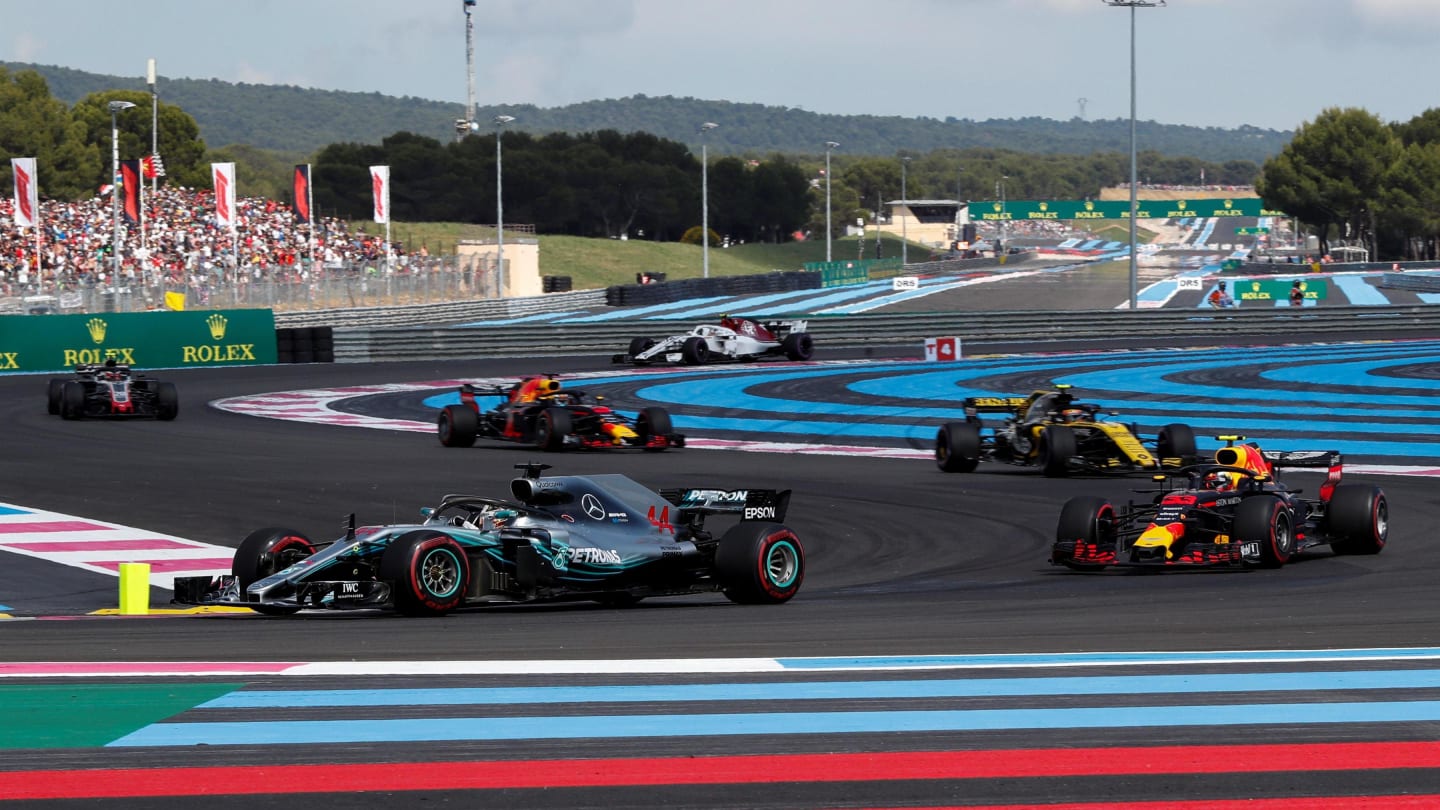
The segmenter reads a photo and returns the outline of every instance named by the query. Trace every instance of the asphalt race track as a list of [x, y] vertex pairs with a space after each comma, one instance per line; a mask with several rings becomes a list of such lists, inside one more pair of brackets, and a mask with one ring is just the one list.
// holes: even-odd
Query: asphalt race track
[[[0, 501], [231, 547], [252, 529], [274, 524], [337, 537], [349, 512], [363, 524], [410, 519], [445, 492], [503, 493], [516, 464], [541, 459], [563, 474], [621, 472], [649, 485], [793, 488], [789, 523], [804, 542], [809, 566], [800, 596], [782, 607], [742, 607], [717, 596], [648, 601], [626, 610], [579, 605], [489, 608], [418, 621], [375, 614], [89, 616], [116, 605], [116, 578], [22, 554], [0, 554], [0, 632], [0, 702], [12, 712], [0, 735], [0, 798], [69, 799], [110, 806], [232, 807], [276, 801], [326, 808], [443, 802], [470, 807], [766, 807], [1105, 806], [1226, 807], [1225, 800], [1275, 799], [1264, 807], [1420, 807], [1440, 804], [1440, 613], [1433, 598], [1440, 491], [1430, 477], [1354, 474], [1385, 487], [1393, 512], [1389, 546], [1377, 557], [1310, 557], [1270, 571], [1081, 575], [1050, 566], [1046, 558], [1060, 504], [1072, 494], [1124, 497], [1144, 479], [1046, 479], [1026, 470], [985, 466], [972, 475], [944, 475], [922, 453], [937, 412], [890, 418], [828, 406], [874, 404], [860, 374], [816, 393], [814, 380], [772, 381], [745, 391], [763, 398], [826, 404], [803, 417], [830, 424], [921, 424], [898, 434], [821, 428], [828, 440], [921, 451], [905, 458], [686, 450], [545, 455], [507, 444], [445, 449], [430, 434], [263, 419], [212, 408], [206, 403], [279, 391], [497, 377], [540, 371], [616, 373], [604, 358], [577, 358], [536, 369], [521, 361], [288, 366], [166, 372], [182, 394], [177, 421], [65, 422], [43, 411], [41, 376], [0, 376], [7, 486]], [[1367, 388], [1335, 371], [1323, 380], [1284, 379], [1283, 369], [1330, 353], [1288, 350], [1263, 369], [1210, 360], [1176, 384], [1227, 387], [1319, 392], [1288, 428], [1282, 414], [1244, 412], [1290, 443], [1325, 429], [1357, 464], [1440, 467], [1425, 409], [1438, 365], [1414, 344], [1398, 344], [1388, 361], [1351, 346], [1344, 363], [1384, 367]], [[709, 409], [677, 390], [670, 410], [699, 437], [804, 442], [816, 437], [706, 419], [755, 419], [747, 408]], [[346, 403], [345, 408], [380, 416], [424, 418], [436, 390]], [[989, 377], [980, 384], [1027, 388], [1057, 374], [1049, 367]], [[617, 382], [605, 388], [617, 409], [632, 406], [654, 384]], [[964, 395], [950, 382], [917, 396], [940, 413]], [[1133, 404], [1147, 420], [1167, 421], [1183, 397]], [[1231, 406], [1192, 419], [1205, 430], [1227, 427]]]

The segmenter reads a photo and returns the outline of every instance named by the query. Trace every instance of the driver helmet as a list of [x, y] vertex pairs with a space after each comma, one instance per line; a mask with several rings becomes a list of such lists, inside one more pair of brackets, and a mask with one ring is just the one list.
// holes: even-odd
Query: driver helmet
[[1075, 408], [1067, 408], [1061, 412], [1061, 422], [1074, 422], [1083, 420], [1085, 417], [1085, 413], [1083, 409]]
[[1232, 491], [1238, 488], [1242, 477], [1239, 472], [1214, 471], [1206, 475], [1205, 488], [1217, 491]]

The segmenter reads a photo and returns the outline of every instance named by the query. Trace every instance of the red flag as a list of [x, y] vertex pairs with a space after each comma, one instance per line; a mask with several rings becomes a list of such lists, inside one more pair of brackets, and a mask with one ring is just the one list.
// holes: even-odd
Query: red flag
[[15, 225], [21, 227], [33, 227], [37, 225], [38, 215], [38, 188], [35, 180], [36, 158], [11, 158], [14, 179]]
[[212, 175], [214, 188], [216, 212], [216, 223], [219, 228], [233, 231], [237, 225], [235, 210], [235, 163], [212, 163]]
[[293, 194], [295, 219], [297, 223], [306, 224], [311, 222], [310, 201], [310, 164], [299, 164], [294, 167], [293, 182]]
[[141, 166], [139, 160], [125, 160], [120, 162], [121, 190], [121, 206], [124, 218], [127, 224], [136, 225], [140, 224], [141, 210], [140, 196], [142, 183], [141, 178]]
[[373, 198], [374, 221], [378, 223], [388, 223], [390, 215], [389, 208], [389, 166], [370, 166]]

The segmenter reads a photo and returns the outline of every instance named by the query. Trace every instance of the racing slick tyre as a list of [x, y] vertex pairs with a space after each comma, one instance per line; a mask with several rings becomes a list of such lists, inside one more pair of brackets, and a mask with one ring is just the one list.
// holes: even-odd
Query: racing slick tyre
[[681, 353], [684, 364], [691, 365], [705, 365], [708, 361], [710, 352], [709, 347], [705, 339], [697, 336], [688, 338], [683, 342]]
[[953, 422], [942, 425], [937, 434], [935, 450], [935, 459], [938, 468], [945, 472], [972, 472], [978, 466], [981, 442], [979, 429], [975, 424], [968, 422]]
[[1073, 429], [1063, 426], [1051, 425], [1043, 428], [1039, 439], [1039, 461], [1043, 474], [1048, 477], [1063, 477], [1069, 472], [1069, 460], [1077, 455], [1077, 442]]
[[463, 405], [448, 405], [442, 410], [437, 419], [437, 433], [440, 443], [447, 447], [470, 447], [474, 445], [478, 431], [478, 414], [470, 407]]
[[557, 452], [564, 449], [565, 438], [573, 432], [572, 420], [570, 412], [562, 408], [548, 408], [537, 418], [534, 436], [534, 443], [537, 448], [544, 451]]
[[798, 537], [785, 525], [767, 522], [745, 521], [730, 528], [720, 539], [715, 560], [715, 573], [727, 598], [738, 604], [778, 604], [787, 601], [797, 593], [804, 577], [804, 553]]
[[1326, 530], [1332, 550], [1337, 554], [1371, 555], [1380, 553], [1388, 540], [1388, 502], [1382, 489], [1374, 486], [1348, 485], [1336, 486], [1329, 502]]
[[636, 423], [636, 432], [644, 449], [651, 452], [661, 452], [665, 450], [668, 444], [650, 447], [651, 438], [656, 436], [667, 437], [673, 432], [670, 416], [664, 408], [652, 406], [642, 409], [637, 416]]
[[1076, 496], [1067, 500], [1062, 509], [1057, 525], [1055, 542], [1052, 548], [1051, 562], [1078, 571], [1096, 571], [1105, 568], [1107, 563], [1103, 561], [1090, 562], [1076, 560], [1077, 556], [1091, 558], [1108, 546], [1112, 561], [1115, 547], [1115, 509], [1107, 499], [1090, 496]]
[[63, 419], [72, 420], [78, 420], [84, 416], [86, 397], [86, 391], [83, 383], [76, 381], [68, 381], [63, 384], [60, 406], [60, 414]]
[[[239, 587], [242, 593], [253, 583], [280, 571], [315, 553], [314, 544], [303, 534], [286, 528], [270, 527], [253, 531], [242, 540], [232, 562], [232, 574], [237, 578]], [[251, 610], [266, 615], [289, 615], [299, 611], [298, 607], [270, 605], [251, 605]]]
[[163, 421], [170, 421], [175, 419], [178, 414], [179, 408], [178, 390], [173, 383], [165, 382], [160, 382], [155, 385], [156, 418]]
[[632, 362], [638, 362], [642, 364], [649, 361], [636, 361], [635, 357], [657, 344], [654, 339], [647, 337], [636, 337], [629, 343], [628, 355]]
[[1253, 543], [1258, 545], [1260, 554], [1259, 566], [1267, 568], [1279, 568], [1289, 561], [1296, 544], [1292, 511], [1280, 498], [1267, 496], [1246, 497], [1236, 508], [1232, 526], [1233, 540], [1242, 544]]
[[418, 530], [404, 534], [392, 541], [380, 557], [379, 578], [392, 584], [392, 598], [396, 611], [405, 616], [434, 616], [443, 615], [463, 604], [470, 577], [469, 560], [458, 542], [448, 535], [430, 530]]
[[57, 415], [61, 413], [62, 395], [66, 380], [62, 378], [51, 378], [48, 383], [48, 392], [47, 411], [49, 415]]
[[1157, 455], [1160, 459], [1169, 458], [1180, 458], [1182, 466], [1191, 463], [1197, 457], [1198, 453], [1193, 430], [1188, 424], [1174, 423], [1163, 426], [1158, 433], [1157, 442]]
[[782, 343], [782, 349], [788, 359], [794, 361], [809, 361], [813, 355], [813, 338], [808, 332], [797, 332], [786, 335]]

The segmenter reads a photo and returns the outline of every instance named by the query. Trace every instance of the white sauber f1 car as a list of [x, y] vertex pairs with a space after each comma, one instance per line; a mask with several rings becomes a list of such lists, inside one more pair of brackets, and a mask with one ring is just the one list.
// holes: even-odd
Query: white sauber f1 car
[[813, 342], [805, 320], [787, 320], [762, 323], [751, 318], [724, 316], [718, 325], [710, 324], [698, 325], [687, 333], [657, 340], [649, 337], [638, 337], [632, 340], [627, 353], [613, 355], [612, 362], [640, 365], [659, 363], [682, 363], [688, 365], [699, 365], [719, 361], [749, 361], [766, 357], [783, 356], [793, 361], [807, 361], [813, 356]]

